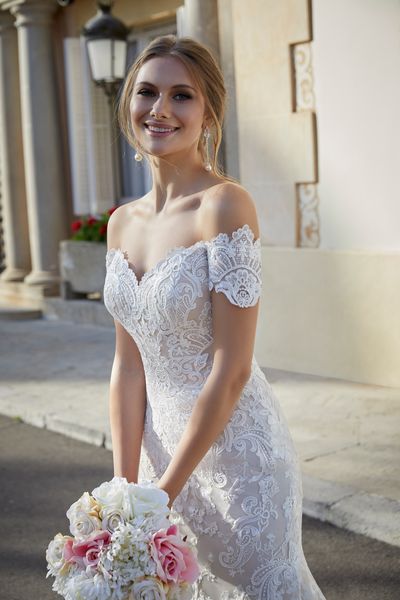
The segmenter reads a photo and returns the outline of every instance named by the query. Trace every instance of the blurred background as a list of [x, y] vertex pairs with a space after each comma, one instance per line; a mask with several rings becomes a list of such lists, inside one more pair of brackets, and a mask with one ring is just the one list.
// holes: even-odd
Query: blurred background
[[[260, 362], [271, 367], [386, 386], [400, 386], [400, 325], [399, 296], [400, 209], [398, 167], [400, 163], [400, 83], [397, 75], [400, 69], [399, 0], [283, 0], [186, 0], [116, 1], [111, 13], [126, 28], [127, 68], [144, 46], [159, 34], [190, 35], [211, 46], [222, 67], [229, 95], [220, 163], [251, 192], [257, 204], [263, 248], [265, 289], [257, 346]], [[9, 304], [51, 310], [46, 298], [60, 296], [60, 242], [71, 237], [71, 221], [79, 214], [97, 214], [143, 195], [150, 187], [147, 165], [134, 162], [132, 151], [115, 128], [111, 97], [93, 81], [82, 29], [100, 11], [95, 1], [0, 0], [1, 256], [0, 299]], [[101, 249], [99, 269], [103, 273]]]
[[[262, 244], [263, 282], [255, 355], [282, 403], [302, 459], [305, 492], [304, 509], [308, 514], [399, 547], [398, 515], [400, 510], [400, 177], [400, 0], [125, 0], [0, 0], [0, 413], [106, 448], [111, 449], [107, 412], [108, 381], [114, 344], [113, 323], [103, 304], [107, 220], [114, 207], [141, 197], [151, 186], [146, 160], [138, 163], [115, 123], [115, 108], [122, 79], [135, 57], [155, 37], [168, 33], [192, 36], [210, 47], [221, 65], [229, 94], [220, 164], [249, 190], [257, 204]], [[336, 597], [354, 598], [347, 589]]]

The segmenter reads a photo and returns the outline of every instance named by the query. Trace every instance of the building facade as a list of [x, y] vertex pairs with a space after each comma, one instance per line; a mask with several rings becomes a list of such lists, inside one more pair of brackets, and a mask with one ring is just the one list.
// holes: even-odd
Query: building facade
[[[166, 32], [192, 36], [210, 46], [220, 61], [227, 85], [229, 101], [224, 128], [223, 160], [226, 171], [238, 179], [251, 193], [257, 205], [263, 249], [263, 291], [256, 344], [257, 359], [263, 366], [386, 386], [400, 386], [400, 211], [398, 178], [400, 123], [396, 112], [400, 102], [399, 2], [395, 0], [280, 0], [151, 0], [144, 2], [116, 0], [112, 12], [129, 27], [128, 63], [153, 38]], [[145, 164], [136, 164], [128, 144], [113, 135], [112, 114], [103, 91], [92, 84], [81, 29], [96, 12], [95, 0], [78, 0], [62, 9], [55, 0], [0, 0], [0, 120], [2, 272], [0, 278], [0, 297], [16, 303], [27, 303], [59, 293], [58, 243], [69, 236], [72, 216], [102, 210], [141, 196], [151, 184]], [[115, 198], [112, 153], [118, 151], [122, 165], [121, 193]]]

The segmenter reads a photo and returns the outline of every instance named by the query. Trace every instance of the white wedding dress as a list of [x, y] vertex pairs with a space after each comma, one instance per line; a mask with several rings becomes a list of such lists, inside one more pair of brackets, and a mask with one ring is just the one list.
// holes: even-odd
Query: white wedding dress
[[[304, 558], [301, 539], [302, 509], [302, 488], [298, 457], [277, 398], [253, 355], [251, 374], [227, 425], [198, 465], [173, 503], [171, 517], [193, 541], [197, 542], [198, 556], [202, 571], [191, 596], [195, 600], [325, 600]], [[107, 271], [104, 289], [104, 301], [108, 311], [133, 337], [140, 351], [145, 371], [147, 404], [138, 482], [148, 479], [158, 480], [166, 469], [184, 430], [193, 407], [212, 366], [211, 348], [213, 340], [211, 289], [224, 293], [232, 304], [242, 307], [255, 305], [261, 294], [261, 243], [245, 223], [231, 234], [220, 233], [210, 240], [197, 242], [189, 247], [175, 247], [138, 281], [122, 249], [112, 248], [106, 254]]]

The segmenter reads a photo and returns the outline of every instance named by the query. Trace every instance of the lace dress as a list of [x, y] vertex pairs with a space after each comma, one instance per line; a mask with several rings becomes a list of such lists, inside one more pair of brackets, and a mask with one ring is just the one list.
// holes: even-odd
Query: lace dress
[[[277, 398], [253, 355], [251, 373], [227, 425], [195, 469], [172, 505], [171, 522], [177, 522], [197, 545], [202, 572], [194, 587], [193, 600], [325, 600], [305, 561], [301, 539], [302, 509], [302, 488], [298, 457]], [[212, 239], [174, 248], [138, 281], [122, 250], [115, 247], [107, 251], [104, 301], [107, 309], [133, 337], [140, 351], [145, 371], [147, 403], [138, 481], [146, 479], [158, 480], [168, 466], [199, 394], [212, 366], [211, 348], [213, 340], [211, 290], [224, 293], [231, 303], [241, 307], [255, 306], [261, 294], [261, 243], [245, 223], [231, 234], [220, 233]]]

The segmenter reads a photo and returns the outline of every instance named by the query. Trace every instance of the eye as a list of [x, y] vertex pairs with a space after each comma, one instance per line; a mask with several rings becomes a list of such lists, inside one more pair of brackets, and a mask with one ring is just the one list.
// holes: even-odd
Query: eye
[[[181, 92], [178, 93], [173, 96], [176, 100], [180, 102], [188, 100], [192, 98], [193, 97], [189, 94]], [[141, 88], [143, 89], [138, 90], [137, 95], [142, 95], [146, 97], [154, 96], [155, 92], [152, 90], [145, 88]]]
[[138, 95], [142, 95], [147, 96], [155, 93], [151, 90], [147, 89], [142, 88], [144, 89], [140, 89], [137, 93]]
[[182, 101], [193, 98], [188, 94], [184, 93], [183, 93], [179, 93], [174, 96], [178, 101]]

